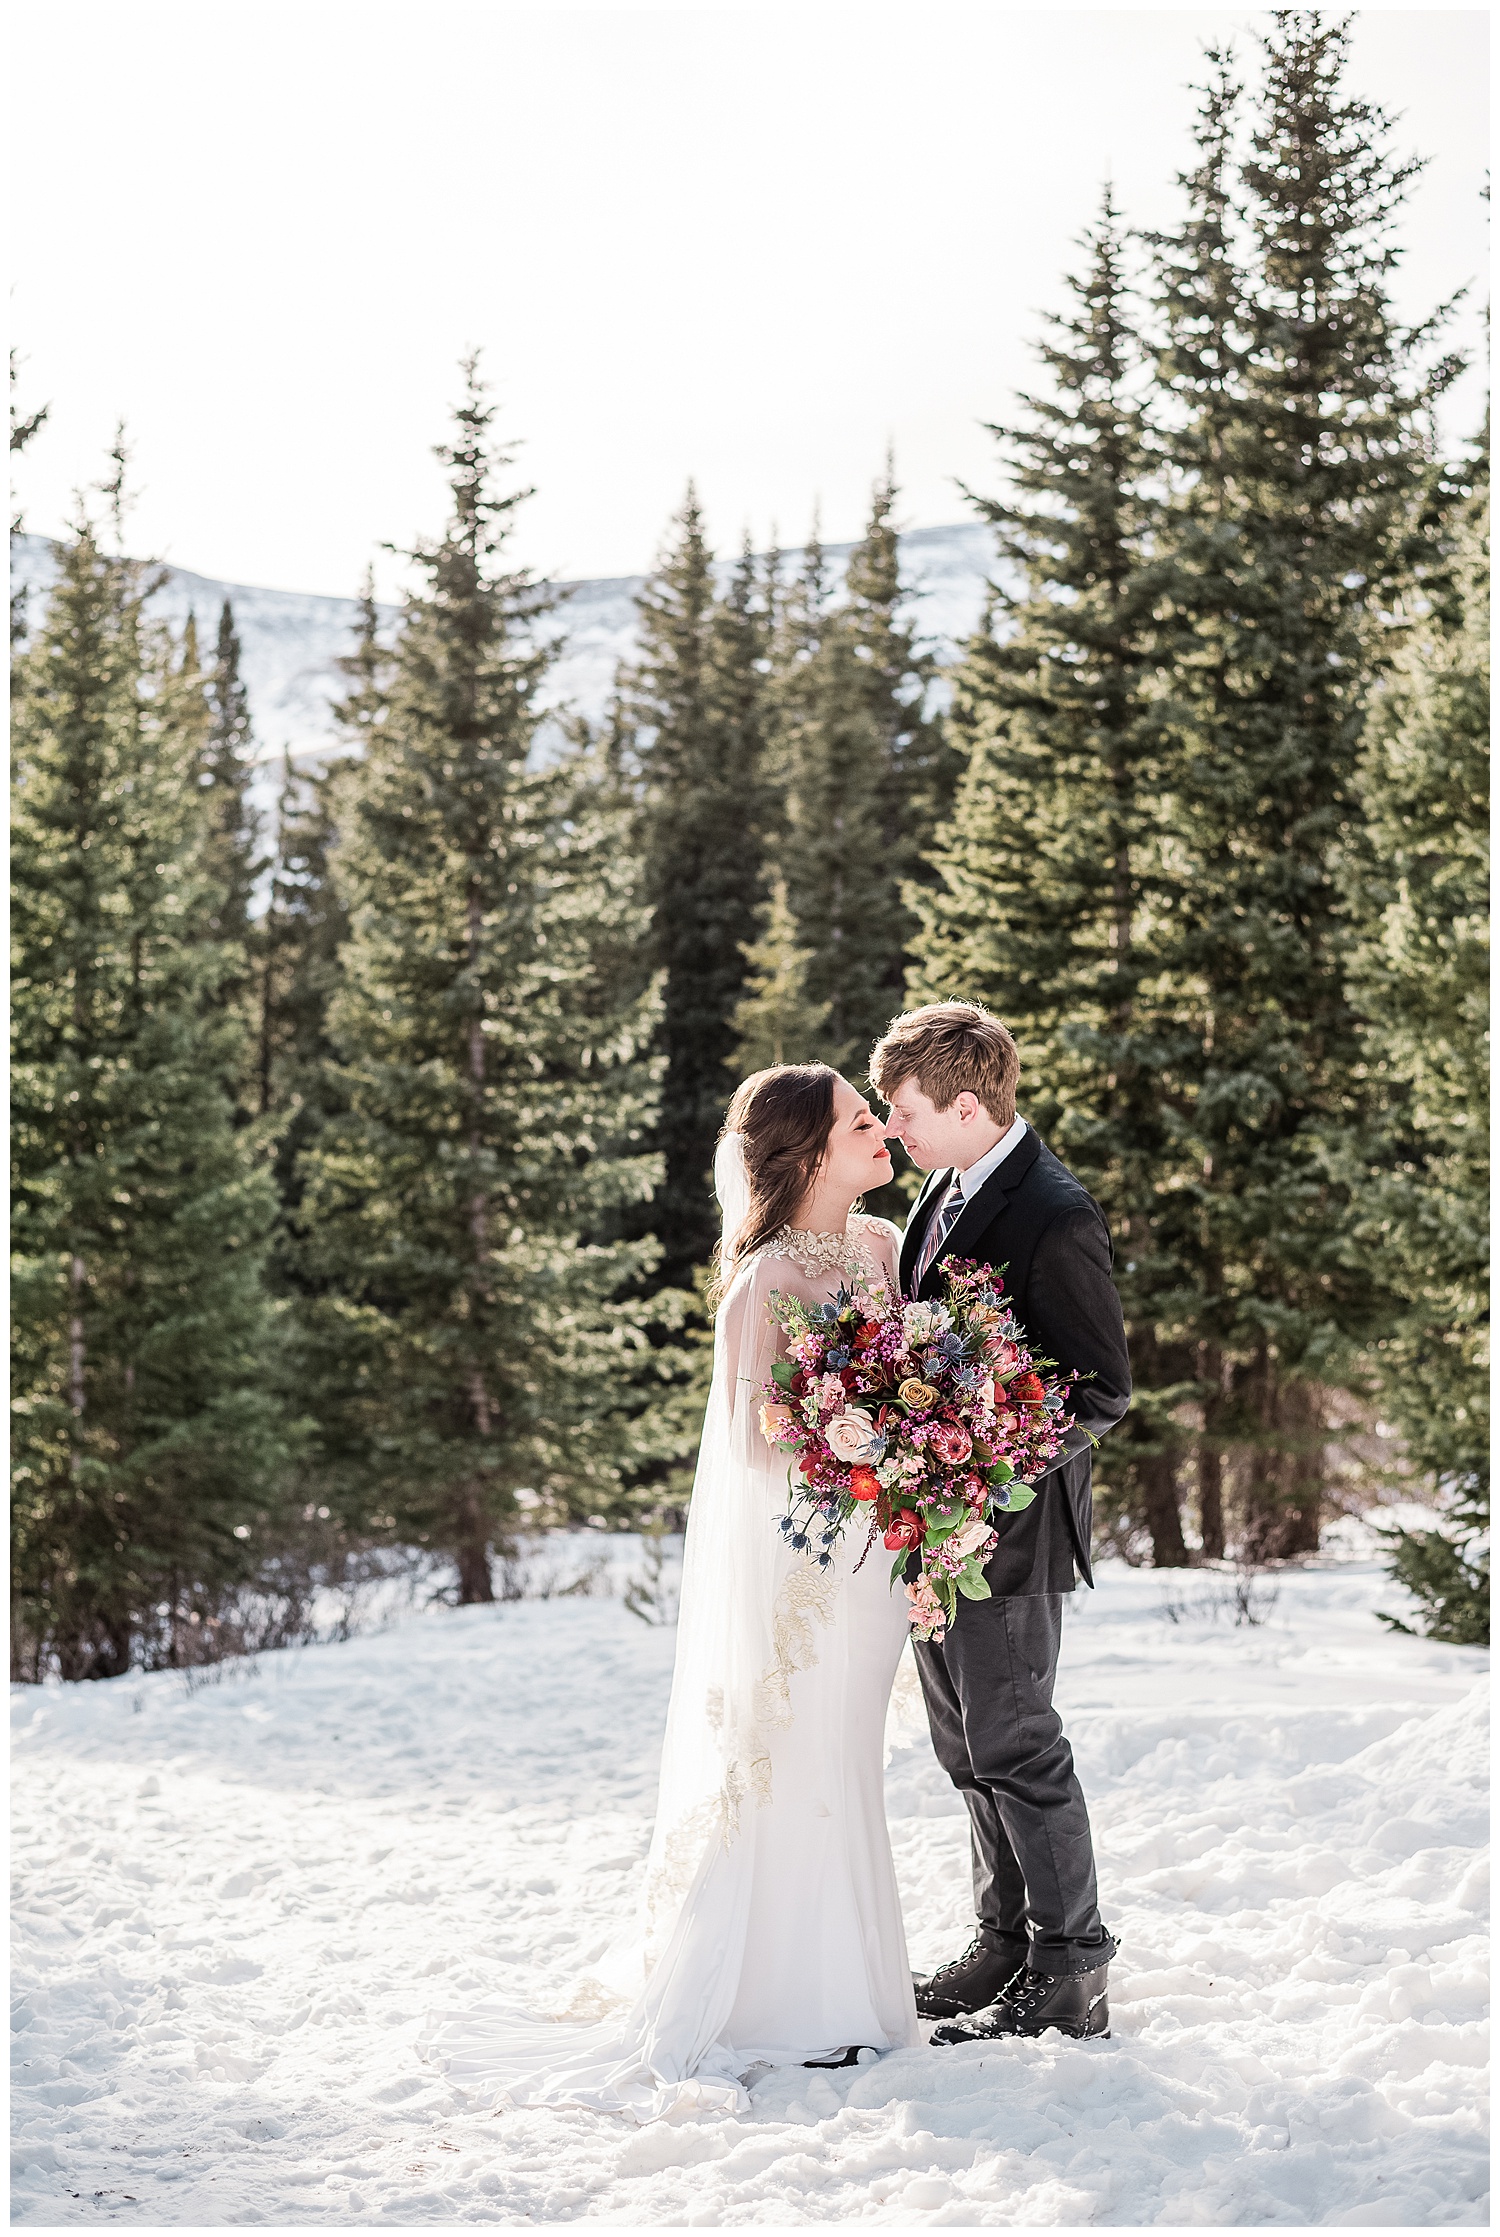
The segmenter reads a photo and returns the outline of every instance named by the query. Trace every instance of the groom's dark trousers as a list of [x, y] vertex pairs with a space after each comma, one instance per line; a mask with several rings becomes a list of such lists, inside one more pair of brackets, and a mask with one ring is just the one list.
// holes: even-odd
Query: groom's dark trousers
[[1066, 1737], [1052, 1704], [1065, 1596], [1075, 1588], [1075, 1570], [1091, 1585], [1091, 1450], [1084, 1429], [1099, 1437], [1123, 1416], [1131, 1394], [1129, 1360], [1107, 1226], [1096, 1202], [1029, 1126], [1023, 1139], [963, 1208], [919, 1283], [914, 1278], [926, 1230], [954, 1175], [947, 1169], [930, 1175], [906, 1225], [901, 1254], [902, 1291], [922, 1298], [941, 1294], [944, 1260], [972, 1260], [1003, 1271], [1004, 1289], [1032, 1349], [1080, 1378], [1069, 1401], [1078, 1425], [1063, 1456], [1038, 1478], [1032, 1507], [999, 1525], [999, 1543], [985, 1571], [992, 1599], [963, 1603], [944, 1640], [915, 1646], [935, 1750], [970, 1811], [976, 1913], [984, 1942], [1052, 1975], [1088, 1970], [1110, 1957], [1115, 1947], [1100, 1918], [1089, 1820]]

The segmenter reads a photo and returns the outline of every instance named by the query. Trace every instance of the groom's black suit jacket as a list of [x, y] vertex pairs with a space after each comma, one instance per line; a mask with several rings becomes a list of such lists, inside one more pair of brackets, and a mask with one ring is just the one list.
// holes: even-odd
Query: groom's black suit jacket
[[1091, 1585], [1091, 1447], [1083, 1431], [1100, 1436], [1125, 1414], [1132, 1387], [1122, 1308], [1111, 1276], [1112, 1249], [1106, 1223], [1096, 1202], [1029, 1125], [1023, 1138], [962, 1210], [916, 1289], [912, 1281], [928, 1223], [954, 1177], [950, 1169], [930, 1174], [904, 1228], [900, 1264], [903, 1294], [929, 1298], [940, 1291], [942, 1262], [950, 1258], [976, 1261], [1003, 1272], [1004, 1289], [1032, 1349], [1057, 1361], [1057, 1371], [1089, 1378], [1076, 1383], [1068, 1407], [1078, 1424], [1064, 1453], [1037, 1481], [1037, 1498], [1030, 1508], [1000, 1525], [999, 1544], [984, 1573], [995, 1596], [1064, 1593], [1074, 1589], [1074, 1566]]

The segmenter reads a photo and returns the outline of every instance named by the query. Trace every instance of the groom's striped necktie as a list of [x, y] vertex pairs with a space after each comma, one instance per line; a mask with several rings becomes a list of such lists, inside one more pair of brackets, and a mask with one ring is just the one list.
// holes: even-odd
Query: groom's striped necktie
[[927, 1270], [962, 1208], [964, 1201], [961, 1176], [956, 1175], [930, 1219], [923, 1242], [914, 1280], [914, 1289], [919, 1289]]

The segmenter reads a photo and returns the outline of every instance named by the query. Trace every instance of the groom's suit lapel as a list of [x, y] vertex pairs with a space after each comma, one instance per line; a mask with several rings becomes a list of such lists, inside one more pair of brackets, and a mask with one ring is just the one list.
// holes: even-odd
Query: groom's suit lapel
[[[925, 1272], [917, 1294], [925, 1296], [935, 1289], [944, 1260], [967, 1257], [973, 1244], [1004, 1211], [1010, 1199], [1036, 1161], [1041, 1149], [1040, 1137], [1030, 1125], [1022, 1139], [963, 1208]], [[905, 1251], [903, 1247], [903, 1278], [905, 1273]]]

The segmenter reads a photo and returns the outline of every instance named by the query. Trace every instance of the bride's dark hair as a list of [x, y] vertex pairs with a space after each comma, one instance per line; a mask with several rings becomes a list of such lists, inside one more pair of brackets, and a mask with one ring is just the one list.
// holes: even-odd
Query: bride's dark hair
[[742, 1083], [730, 1105], [721, 1135], [742, 1134], [750, 1205], [731, 1241], [727, 1264], [720, 1268], [719, 1281], [726, 1284], [741, 1260], [785, 1227], [810, 1188], [828, 1142], [835, 1116], [834, 1087], [839, 1074], [826, 1064], [776, 1066], [754, 1074]]

